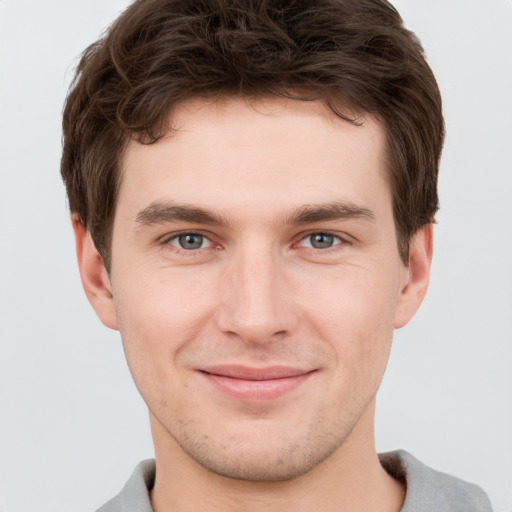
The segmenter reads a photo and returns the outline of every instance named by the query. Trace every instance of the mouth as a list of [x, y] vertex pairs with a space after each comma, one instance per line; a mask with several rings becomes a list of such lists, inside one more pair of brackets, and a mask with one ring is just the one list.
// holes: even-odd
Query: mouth
[[244, 401], [263, 401], [274, 400], [295, 390], [307, 381], [317, 370], [313, 370], [280, 366], [275, 366], [260, 368], [237, 365], [219, 365], [198, 370], [206, 380], [218, 391], [232, 398]]

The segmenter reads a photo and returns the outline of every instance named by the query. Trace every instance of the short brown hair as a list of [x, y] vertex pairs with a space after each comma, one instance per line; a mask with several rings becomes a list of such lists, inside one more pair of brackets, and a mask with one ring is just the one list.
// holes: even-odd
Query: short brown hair
[[389, 175], [400, 256], [407, 264], [410, 239], [419, 228], [433, 221], [438, 207], [437, 178], [444, 133], [440, 94], [433, 74], [425, 60], [422, 48], [414, 34], [405, 29], [401, 17], [389, 2], [380, 0], [137, 0], [121, 14], [102, 38], [83, 52], [65, 106], [63, 120], [63, 149], [61, 172], [66, 185], [71, 212], [87, 227], [108, 269], [110, 264], [110, 247], [117, 192], [120, 182], [120, 164], [126, 143], [133, 137], [145, 143], [155, 143], [169, 129], [167, 117], [173, 105], [192, 97], [217, 95], [258, 96], [279, 95], [304, 100], [322, 99], [339, 116], [355, 124], [359, 120], [347, 117], [347, 111], [374, 115], [382, 124], [387, 135]]

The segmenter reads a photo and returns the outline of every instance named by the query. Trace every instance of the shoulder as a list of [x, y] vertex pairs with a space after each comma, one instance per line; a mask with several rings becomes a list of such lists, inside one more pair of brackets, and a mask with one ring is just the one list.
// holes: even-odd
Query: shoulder
[[155, 461], [152, 459], [142, 461], [138, 464], [123, 488], [120, 493], [95, 512], [152, 512], [150, 497], [150, 491], [153, 485], [155, 476]]
[[379, 457], [382, 465], [392, 477], [404, 481], [407, 489], [406, 496], [402, 512], [425, 512], [434, 510], [438, 512], [493, 512], [489, 500], [485, 492], [479, 487], [450, 475], [431, 469], [403, 450], [381, 454]]

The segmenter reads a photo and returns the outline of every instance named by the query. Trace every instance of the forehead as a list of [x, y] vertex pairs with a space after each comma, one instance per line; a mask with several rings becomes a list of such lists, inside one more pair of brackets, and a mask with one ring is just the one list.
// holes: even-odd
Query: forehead
[[249, 101], [240, 97], [218, 100], [194, 99], [179, 104], [169, 116], [169, 131], [165, 137], [155, 144], [144, 145], [134, 140], [130, 141], [124, 154], [119, 202], [132, 198], [140, 204], [179, 195], [178, 200], [194, 204], [199, 200], [209, 208], [238, 203], [242, 206], [250, 199], [256, 201], [262, 198], [292, 207], [309, 202], [322, 202], [348, 198], [364, 201], [371, 188], [376, 186], [388, 189], [386, 173], [385, 138], [380, 123], [370, 116], [363, 117], [357, 126], [341, 119], [320, 101], [302, 101], [273, 97]]

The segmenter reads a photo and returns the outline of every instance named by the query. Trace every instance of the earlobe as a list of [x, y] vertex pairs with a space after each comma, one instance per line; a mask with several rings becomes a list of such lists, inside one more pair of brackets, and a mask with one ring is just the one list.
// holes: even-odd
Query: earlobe
[[410, 242], [409, 259], [409, 264], [407, 270], [407, 281], [401, 290], [395, 315], [394, 325], [395, 329], [401, 328], [409, 322], [419, 308], [426, 294], [428, 288], [433, 249], [433, 225], [430, 224], [420, 229], [413, 237]]
[[112, 329], [117, 329], [117, 320], [112, 293], [112, 289], [109, 277], [102, 259], [96, 248], [88, 231], [84, 224], [75, 219], [71, 219], [74, 232], [78, 264], [83, 287], [89, 301], [103, 324]]

